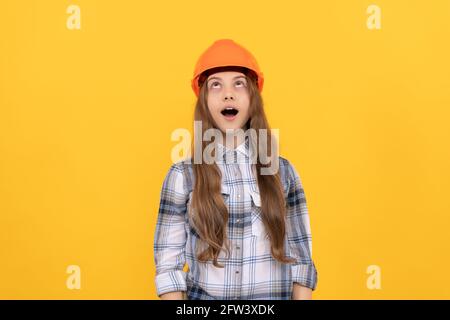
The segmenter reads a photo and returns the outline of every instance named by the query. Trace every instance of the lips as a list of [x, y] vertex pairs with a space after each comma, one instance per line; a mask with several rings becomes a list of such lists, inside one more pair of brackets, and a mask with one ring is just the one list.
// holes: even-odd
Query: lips
[[221, 114], [224, 116], [225, 120], [229, 121], [233, 121], [236, 117], [239, 111], [238, 109], [232, 106], [228, 106], [223, 109], [222, 108]]
[[238, 109], [232, 106], [226, 106], [220, 113], [226, 117], [233, 117], [237, 115], [239, 111]]

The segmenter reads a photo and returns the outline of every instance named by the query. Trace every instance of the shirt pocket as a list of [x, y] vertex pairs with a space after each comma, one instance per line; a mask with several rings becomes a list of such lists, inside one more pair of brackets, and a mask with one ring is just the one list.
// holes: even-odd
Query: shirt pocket
[[261, 202], [260, 195], [259, 193], [252, 190], [250, 190], [251, 202], [251, 223], [252, 235], [261, 238], [261, 240], [265, 240], [265, 238], [267, 238], [265, 227], [262, 219]]

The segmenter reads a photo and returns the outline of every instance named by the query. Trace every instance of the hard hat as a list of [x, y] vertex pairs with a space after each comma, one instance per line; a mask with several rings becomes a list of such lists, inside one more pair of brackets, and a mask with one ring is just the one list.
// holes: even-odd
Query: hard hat
[[216, 41], [209, 47], [205, 50], [198, 60], [195, 67], [193, 78], [191, 81], [191, 87], [198, 98], [199, 94], [199, 79], [201, 74], [206, 71], [214, 68], [230, 66], [243, 67], [253, 71], [257, 77], [257, 83], [259, 91], [261, 92], [263, 87], [264, 81], [263, 73], [262, 73], [254, 56], [246, 49], [232, 40], [230, 39], [221, 39]]

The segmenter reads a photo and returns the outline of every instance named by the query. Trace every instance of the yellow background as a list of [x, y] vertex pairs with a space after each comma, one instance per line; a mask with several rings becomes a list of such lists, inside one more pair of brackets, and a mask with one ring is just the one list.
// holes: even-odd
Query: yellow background
[[[271, 127], [280, 129], [281, 154], [292, 162], [302, 177], [311, 219], [314, 259], [320, 276], [314, 299], [338, 299], [450, 298], [450, 207], [448, 199], [450, 190], [450, 61], [450, 0], [417, 1], [123, 1], [0, 1], [0, 299], [51, 299], [156, 299], [154, 281], [153, 238], [162, 181], [171, 163], [171, 132], [177, 128], [191, 128], [195, 98], [189, 83], [198, 55], [217, 38], [231, 38], [245, 46], [256, 56], [265, 76], [263, 96]], [[66, 8], [73, 3], [81, 7], [81, 30], [68, 30]], [[381, 7], [381, 30], [368, 30], [366, 9], [371, 3]], [[81, 267], [81, 290], [69, 290], [66, 286], [68, 265]], [[369, 290], [366, 285], [368, 265], [381, 267], [381, 290]]]

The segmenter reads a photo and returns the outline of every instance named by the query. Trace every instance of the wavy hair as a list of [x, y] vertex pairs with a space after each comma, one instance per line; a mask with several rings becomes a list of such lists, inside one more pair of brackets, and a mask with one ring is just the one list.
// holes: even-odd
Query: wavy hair
[[[263, 107], [263, 101], [257, 86], [257, 77], [250, 69], [233, 67], [231, 69], [243, 72], [247, 79], [250, 101], [249, 111], [250, 117], [244, 129], [255, 129], [257, 133], [262, 129], [266, 129], [265, 143], [261, 147], [259, 141], [251, 140], [257, 150], [256, 167], [256, 177], [260, 193], [261, 203], [261, 214], [263, 223], [268, 233], [271, 244], [271, 254], [278, 261], [284, 263], [291, 263], [295, 260], [285, 256], [284, 240], [286, 232], [285, 218], [286, 212], [286, 203], [279, 171], [274, 174], [266, 175], [261, 175], [261, 169], [270, 166], [273, 159], [268, 163], [263, 163], [260, 158], [261, 154], [273, 156], [271, 147], [274, 142]], [[195, 179], [191, 203], [191, 207], [194, 213], [190, 215], [195, 229], [204, 245], [202, 250], [199, 245], [196, 252], [198, 260], [204, 262], [212, 260], [215, 267], [224, 267], [217, 262], [221, 249], [226, 249], [228, 256], [230, 252], [230, 248], [227, 240], [228, 210], [221, 193], [221, 172], [216, 163], [207, 164], [202, 161], [198, 164], [193, 164]], [[199, 81], [200, 87], [199, 97], [196, 103], [194, 117], [195, 121], [202, 121], [202, 138], [205, 131], [211, 128], [217, 128], [207, 105], [208, 90], [207, 86], [203, 84], [209, 74], [222, 70], [230, 70], [224, 67], [211, 70], [207, 73], [202, 74]], [[203, 155], [207, 142], [202, 140], [202, 144], [194, 142], [192, 148], [195, 152], [196, 148], [202, 148], [200, 154]], [[259, 133], [255, 139], [260, 140]]]

